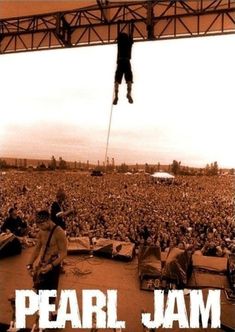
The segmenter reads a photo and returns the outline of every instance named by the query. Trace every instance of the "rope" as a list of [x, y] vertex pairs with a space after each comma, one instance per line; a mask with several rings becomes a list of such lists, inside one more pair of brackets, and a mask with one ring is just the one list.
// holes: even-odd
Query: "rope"
[[112, 119], [113, 103], [113, 99], [112, 101], [110, 115], [109, 123], [108, 132], [106, 146], [105, 157], [104, 161], [105, 159], [105, 168], [107, 164], [107, 157], [109, 142], [110, 132]]

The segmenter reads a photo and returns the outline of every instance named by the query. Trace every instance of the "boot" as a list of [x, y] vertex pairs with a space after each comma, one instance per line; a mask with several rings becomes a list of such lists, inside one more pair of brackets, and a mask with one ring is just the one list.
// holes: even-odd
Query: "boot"
[[118, 99], [118, 89], [119, 87], [117, 82], [115, 82], [115, 94], [113, 102], [113, 105], [117, 105]]
[[132, 82], [127, 82], [127, 95], [126, 96], [130, 104], [131, 103], [132, 105], [133, 101], [132, 96], [131, 97]]

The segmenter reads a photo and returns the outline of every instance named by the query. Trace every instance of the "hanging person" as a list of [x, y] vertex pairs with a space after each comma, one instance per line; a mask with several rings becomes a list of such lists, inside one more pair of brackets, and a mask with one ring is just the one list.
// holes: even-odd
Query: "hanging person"
[[131, 58], [131, 52], [132, 48], [133, 40], [131, 36], [124, 32], [120, 32], [117, 39], [118, 52], [117, 57], [117, 66], [115, 74], [115, 85], [114, 89], [115, 93], [113, 104], [116, 105], [118, 101], [118, 98], [119, 84], [121, 84], [123, 75], [124, 75], [126, 81], [127, 87], [127, 94], [126, 96], [129, 102], [129, 103], [133, 103], [133, 100], [131, 94], [132, 85], [133, 81], [133, 77], [130, 60]]

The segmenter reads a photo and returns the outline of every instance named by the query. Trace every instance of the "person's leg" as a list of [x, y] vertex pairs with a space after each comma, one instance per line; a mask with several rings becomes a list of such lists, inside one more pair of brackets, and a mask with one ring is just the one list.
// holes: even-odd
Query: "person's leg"
[[133, 103], [133, 100], [131, 94], [132, 87], [132, 83], [133, 82], [129, 81], [127, 83], [127, 95], [126, 96], [129, 102], [129, 103]]
[[131, 68], [131, 64], [129, 60], [127, 62], [126, 60], [125, 67], [125, 77], [127, 85], [127, 94], [126, 96], [129, 102], [129, 103], [133, 103], [133, 100], [131, 94], [133, 80], [133, 76]]
[[[50, 273], [49, 282], [47, 285], [48, 289], [56, 289], [58, 292], [59, 279], [61, 271], [61, 265], [59, 265], [55, 267], [48, 273]], [[57, 318], [58, 303], [58, 299], [56, 298], [50, 298], [49, 301], [50, 304], [54, 304], [55, 306], [55, 311], [51, 312], [50, 315], [50, 319], [51, 321], [55, 321]]]
[[[40, 283], [37, 286], [36, 291], [38, 292], [39, 288], [41, 290], [58, 290], [59, 281], [61, 266], [59, 265], [55, 267], [50, 271], [42, 276], [43, 276]], [[52, 321], [56, 320], [57, 314], [58, 303], [57, 302], [57, 298], [52, 297], [50, 298], [49, 299], [49, 303], [55, 305], [55, 310], [54, 312], [50, 312], [50, 321]]]
[[118, 94], [119, 88], [119, 84], [121, 84], [124, 71], [123, 70], [123, 65], [122, 61], [119, 60], [117, 64], [117, 68], [115, 73], [115, 77], [114, 92], [114, 97], [113, 104], [116, 105], [118, 101]]
[[116, 105], [118, 101], [118, 95], [119, 87], [119, 83], [117, 82], [115, 82], [114, 89], [114, 97], [113, 104]]

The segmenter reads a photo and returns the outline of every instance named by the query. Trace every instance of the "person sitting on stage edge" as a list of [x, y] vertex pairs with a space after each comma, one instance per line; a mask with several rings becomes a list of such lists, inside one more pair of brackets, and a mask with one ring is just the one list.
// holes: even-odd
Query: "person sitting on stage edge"
[[26, 235], [28, 226], [26, 222], [22, 221], [22, 220], [17, 214], [17, 210], [13, 207], [11, 207], [8, 211], [9, 215], [5, 220], [1, 228], [1, 232], [5, 232], [9, 231], [18, 237], [22, 237]]

